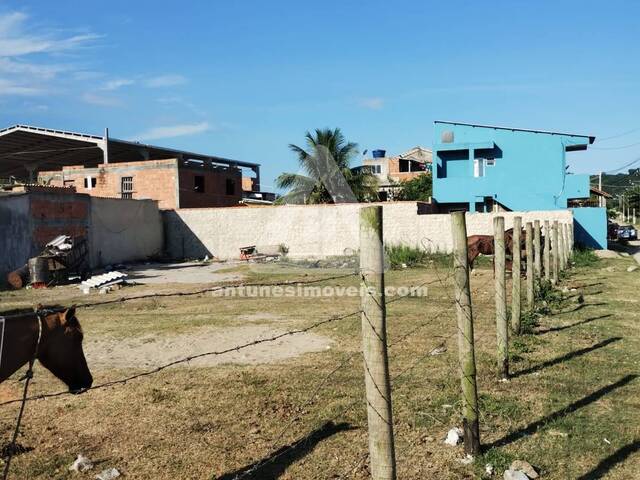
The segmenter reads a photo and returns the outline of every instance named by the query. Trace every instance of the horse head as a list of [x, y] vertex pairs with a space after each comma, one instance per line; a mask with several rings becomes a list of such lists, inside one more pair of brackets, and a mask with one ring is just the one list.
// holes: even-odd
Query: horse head
[[93, 379], [88, 367], [82, 346], [83, 334], [80, 324], [75, 315], [75, 308], [71, 307], [62, 311], [43, 315], [43, 327], [42, 340], [38, 348], [37, 358], [48, 370], [67, 385], [71, 393], [80, 393], [92, 386]]

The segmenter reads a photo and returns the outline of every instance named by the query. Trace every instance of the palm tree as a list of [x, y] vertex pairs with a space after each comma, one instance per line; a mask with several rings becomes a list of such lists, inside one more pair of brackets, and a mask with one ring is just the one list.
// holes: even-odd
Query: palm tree
[[377, 180], [368, 170], [360, 168], [350, 168], [351, 159], [358, 153], [357, 144], [346, 141], [340, 129], [316, 129], [314, 134], [307, 132], [305, 136], [306, 144], [306, 149], [293, 144], [288, 145], [290, 149], [297, 154], [300, 167], [306, 174], [283, 173], [276, 180], [276, 186], [290, 191], [281, 199], [282, 203], [305, 203], [309, 204], [326, 203], [347, 203], [369, 201], [377, 199]]

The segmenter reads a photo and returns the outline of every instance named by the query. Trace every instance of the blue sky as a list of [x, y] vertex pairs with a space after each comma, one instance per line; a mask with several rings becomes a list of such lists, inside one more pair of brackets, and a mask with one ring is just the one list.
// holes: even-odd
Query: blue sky
[[583, 173], [609, 170], [640, 157], [640, 28], [640, 2], [541, 1], [449, 2], [389, 2], [197, 1], [189, 2], [135, 1], [84, 2], [81, 9], [72, 1], [0, 1], [0, 127], [20, 123], [99, 134], [108, 126], [112, 136], [262, 163], [264, 189], [273, 188], [273, 179], [283, 171], [297, 171], [297, 161], [286, 145], [302, 142], [305, 131], [318, 127], [341, 127], [348, 139], [358, 142], [362, 149], [384, 148], [392, 154], [432, 142], [433, 120], [440, 119], [592, 134], [602, 138], [588, 152], [571, 153], [572, 172]]

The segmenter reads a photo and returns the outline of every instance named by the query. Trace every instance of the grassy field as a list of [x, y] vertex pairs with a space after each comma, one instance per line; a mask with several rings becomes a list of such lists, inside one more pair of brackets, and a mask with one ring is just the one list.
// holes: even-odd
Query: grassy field
[[[502, 384], [496, 378], [493, 279], [485, 266], [472, 276], [481, 413], [481, 439], [486, 452], [471, 465], [462, 465], [463, 449], [442, 444], [448, 429], [461, 423], [454, 310], [448, 269], [440, 266], [390, 271], [386, 283], [400, 287], [429, 283], [429, 294], [423, 298], [405, 298], [388, 304], [388, 323], [398, 470], [400, 479], [444, 479], [481, 478], [486, 463], [492, 463], [499, 477], [513, 459], [525, 459], [538, 468], [545, 479], [632, 479], [640, 470], [640, 323], [639, 271], [627, 273], [630, 259], [582, 261], [562, 282], [567, 292], [542, 299], [548, 304], [545, 315], [528, 317], [529, 333], [511, 340], [512, 381]], [[95, 471], [116, 466], [128, 479], [230, 479], [261, 461], [269, 461], [244, 479], [287, 479], [368, 478], [366, 420], [358, 315], [322, 325], [313, 332], [327, 338], [331, 348], [269, 363], [242, 365], [228, 362], [210, 366], [185, 365], [121, 385], [82, 394], [29, 402], [20, 443], [31, 450], [14, 458], [11, 478], [31, 479], [72, 478], [67, 468], [79, 452], [98, 462]], [[202, 295], [139, 300], [77, 311], [88, 342], [105, 339], [117, 343], [145, 336], [169, 342], [178, 335], [191, 334], [196, 339], [204, 327], [220, 333], [256, 324], [279, 331], [305, 327], [330, 316], [359, 310], [359, 297], [290, 298], [235, 298]], [[75, 287], [0, 293], [3, 310], [40, 302], [63, 303], [97, 301], [148, 292], [152, 287], [134, 286], [103, 296], [81, 296]], [[248, 281], [308, 280], [333, 275], [340, 271], [269, 265], [244, 272]], [[41, 367], [37, 367], [32, 394], [59, 390], [63, 386]], [[93, 370], [96, 384], [140, 371], [141, 365]], [[19, 405], [0, 407], [0, 435], [8, 440]], [[18, 397], [21, 389], [14, 377], [0, 386], [0, 401]], [[319, 285], [358, 286], [356, 276]], [[441, 355], [429, 355], [444, 340], [448, 349]], [[186, 285], [164, 285], [162, 291], [194, 288]], [[191, 354], [187, 343], [183, 355]]]

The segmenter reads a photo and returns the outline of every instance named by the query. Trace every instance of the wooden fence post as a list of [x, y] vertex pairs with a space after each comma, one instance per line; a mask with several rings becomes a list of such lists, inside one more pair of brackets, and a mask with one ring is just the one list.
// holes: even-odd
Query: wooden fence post
[[559, 234], [559, 259], [560, 267], [559, 269], [561, 272], [565, 270], [566, 264], [566, 251], [564, 237], [564, 224], [559, 222], [558, 236]]
[[572, 253], [573, 247], [571, 237], [571, 225], [568, 223], [565, 224], [566, 239], [567, 261], [567, 268], [571, 268], [571, 263]]
[[533, 240], [534, 258], [535, 274], [535, 278], [539, 281], [541, 277], [542, 270], [541, 259], [541, 226], [539, 220], [535, 220], [533, 224], [534, 236]]
[[568, 224], [569, 231], [570, 245], [570, 250], [572, 257], [574, 250], [575, 246], [574, 239], [574, 227], [573, 220], [572, 222]]
[[560, 263], [559, 252], [558, 225], [558, 221], [554, 219], [552, 229], [552, 285], [558, 285]]
[[544, 225], [544, 277], [546, 281], [550, 281], [551, 277], [551, 265], [550, 248], [551, 238], [550, 225], [548, 220], [544, 220]]
[[504, 217], [494, 217], [493, 228], [494, 226], [494, 265], [495, 287], [496, 320], [497, 326], [497, 338], [498, 370], [500, 375], [503, 379], [507, 379], [509, 374], [508, 363], [508, 325], [506, 303], [505, 260]]
[[527, 222], [525, 231], [526, 259], [526, 278], [527, 300], [528, 309], [532, 309], [534, 304], [534, 269], [533, 246], [533, 227], [531, 222]]
[[516, 216], [513, 220], [512, 253], [512, 296], [511, 319], [511, 329], [516, 335], [520, 333], [521, 325], [521, 243], [522, 217]]
[[474, 350], [474, 332], [467, 251], [467, 238], [465, 216], [465, 212], [455, 212], [451, 214], [453, 243], [454, 277], [455, 298], [458, 328], [458, 344], [464, 420], [463, 418], [464, 446], [466, 454], [476, 455], [480, 453], [479, 418], [475, 355]]
[[396, 470], [391, 397], [387, 347], [386, 316], [384, 285], [383, 218], [381, 205], [360, 208], [360, 267], [362, 283], [361, 315], [364, 365], [369, 435], [369, 446], [371, 475], [374, 480], [396, 480]]

